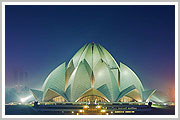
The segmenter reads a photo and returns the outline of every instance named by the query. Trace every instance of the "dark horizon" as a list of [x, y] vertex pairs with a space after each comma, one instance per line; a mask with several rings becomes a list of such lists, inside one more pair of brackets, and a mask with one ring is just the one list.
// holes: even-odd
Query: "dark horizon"
[[63, 6], [57, 5], [51, 6], [47, 5], [43, 6], [37, 5], [36, 6], [30, 5], [6, 5], [6, 27], [5, 35], [6, 49], [6, 87], [13, 87], [17, 78], [16, 72], [19, 71], [23, 74], [21, 79], [26, 83], [28, 87], [37, 89], [41, 87], [45, 79], [52, 70], [59, 65], [64, 62], [68, 63], [72, 56], [86, 43], [90, 43], [93, 41], [102, 45], [113, 56], [117, 63], [122, 62], [131, 68], [139, 77], [145, 89], [156, 89], [165, 93], [167, 93], [170, 88], [174, 88], [175, 76], [175, 5], [141, 5], [143, 6], [134, 5], [98, 6], [100, 5], [92, 6], [69, 6], [71, 5]]

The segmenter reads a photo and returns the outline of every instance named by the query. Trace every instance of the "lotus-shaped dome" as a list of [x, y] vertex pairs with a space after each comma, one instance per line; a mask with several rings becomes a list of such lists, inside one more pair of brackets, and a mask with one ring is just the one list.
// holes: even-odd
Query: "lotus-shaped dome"
[[142, 84], [138, 77], [129, 67], [122, 63], [121, 62], [119, 66], [111, 55], [105, 48], [98, 44], [93, 44], [89, 43], [84, 45], [72, 58], [66, 66], [64, 62], [50, 73], [46, 79], [41, 90], [31, 90], [35, 98], [40, 101], [57, 101], [62, 102], [66, 101], [73, 102], [95, 101], [108, 102], [115, 102], [122, 101], [120, 102], [135, 101], [149, 101], [150, 97], [156, 90], [152, 90], [144, 91]]

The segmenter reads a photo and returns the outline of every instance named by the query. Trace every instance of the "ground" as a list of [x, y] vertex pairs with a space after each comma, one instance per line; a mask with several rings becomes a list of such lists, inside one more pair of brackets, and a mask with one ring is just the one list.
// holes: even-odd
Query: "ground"
[[[174, 115], [175, 113], [175, 107], [173, 106], [160, 106], [156, 105], [151, 107], [147, 106], [133, 106], [125, 105], [127, 106], [119, 105], [115, 105], [111, 106], [105, 105], [100, 106], [103, 108], [99, 109], [95, 107], [98, 105], [90, 105], [89, 104], [90, 108], [83, 108], [83, 105], [63, 105], [56, 107], [58, 106], [45, 106], [35, 107], [31, 105], [6, 105], [5, 108], [5, 114], [8, 115], [75, 115], [79, 114], [80, 115], [106, 115], [104, 114], [113, 115]], [[104, 110], [105, 110], [105, 112], [101, 111]], [[81, 111], [82, 110], [84, 111]]]

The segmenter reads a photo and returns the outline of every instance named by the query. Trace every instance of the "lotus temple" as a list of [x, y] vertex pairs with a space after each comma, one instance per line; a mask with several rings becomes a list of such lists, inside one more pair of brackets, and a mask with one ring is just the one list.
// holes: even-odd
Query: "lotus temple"
[[149, 102], [153, 94], [156, 90], [155, 89], [151, 90], [145, 90], [140, 80], [133, 70], [129, 67], [123, 63], [117, 63], [110, 53], [102, 46], [100, 44], [91, 43], [85, 44], [81, 49], [80, 48], [67, 65], [65, 62], [60, 65], [51, 72], [48, 76], [44, 82], [43, 86], [39, 90], [31, 89], [33, 95], [36, 100], [40, 102]]

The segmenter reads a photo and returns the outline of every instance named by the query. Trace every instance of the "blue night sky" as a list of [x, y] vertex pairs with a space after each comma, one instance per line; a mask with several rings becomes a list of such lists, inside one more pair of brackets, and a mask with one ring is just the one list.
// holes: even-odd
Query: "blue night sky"
[[174, 87], [175, 63], [175, 7], [166, 5], [160, 6], [130, 6], [128, 5], [124, 6], [120, 5], [112, 6], [38, 6], [20, 6], [10, 5], [6, 7], [5, 25], [6, 49], [6, 87], [13, 87], [15, 84], [15, 71], [21, 71], [25, 72], [27, 77], [25, 79], [27, 86], [31, 88], [40, 88], [48, 74], [57, 66], [64, 62], [68, 62], [75, 53], [86, 43], [90, 43], [93, 41], [100, 44], [108, 50], [118, 63], [122, 62], [129, 66], [140, 78], [145, 88], [152, 89], [156, 89], [167, 92], [169, 88]]

